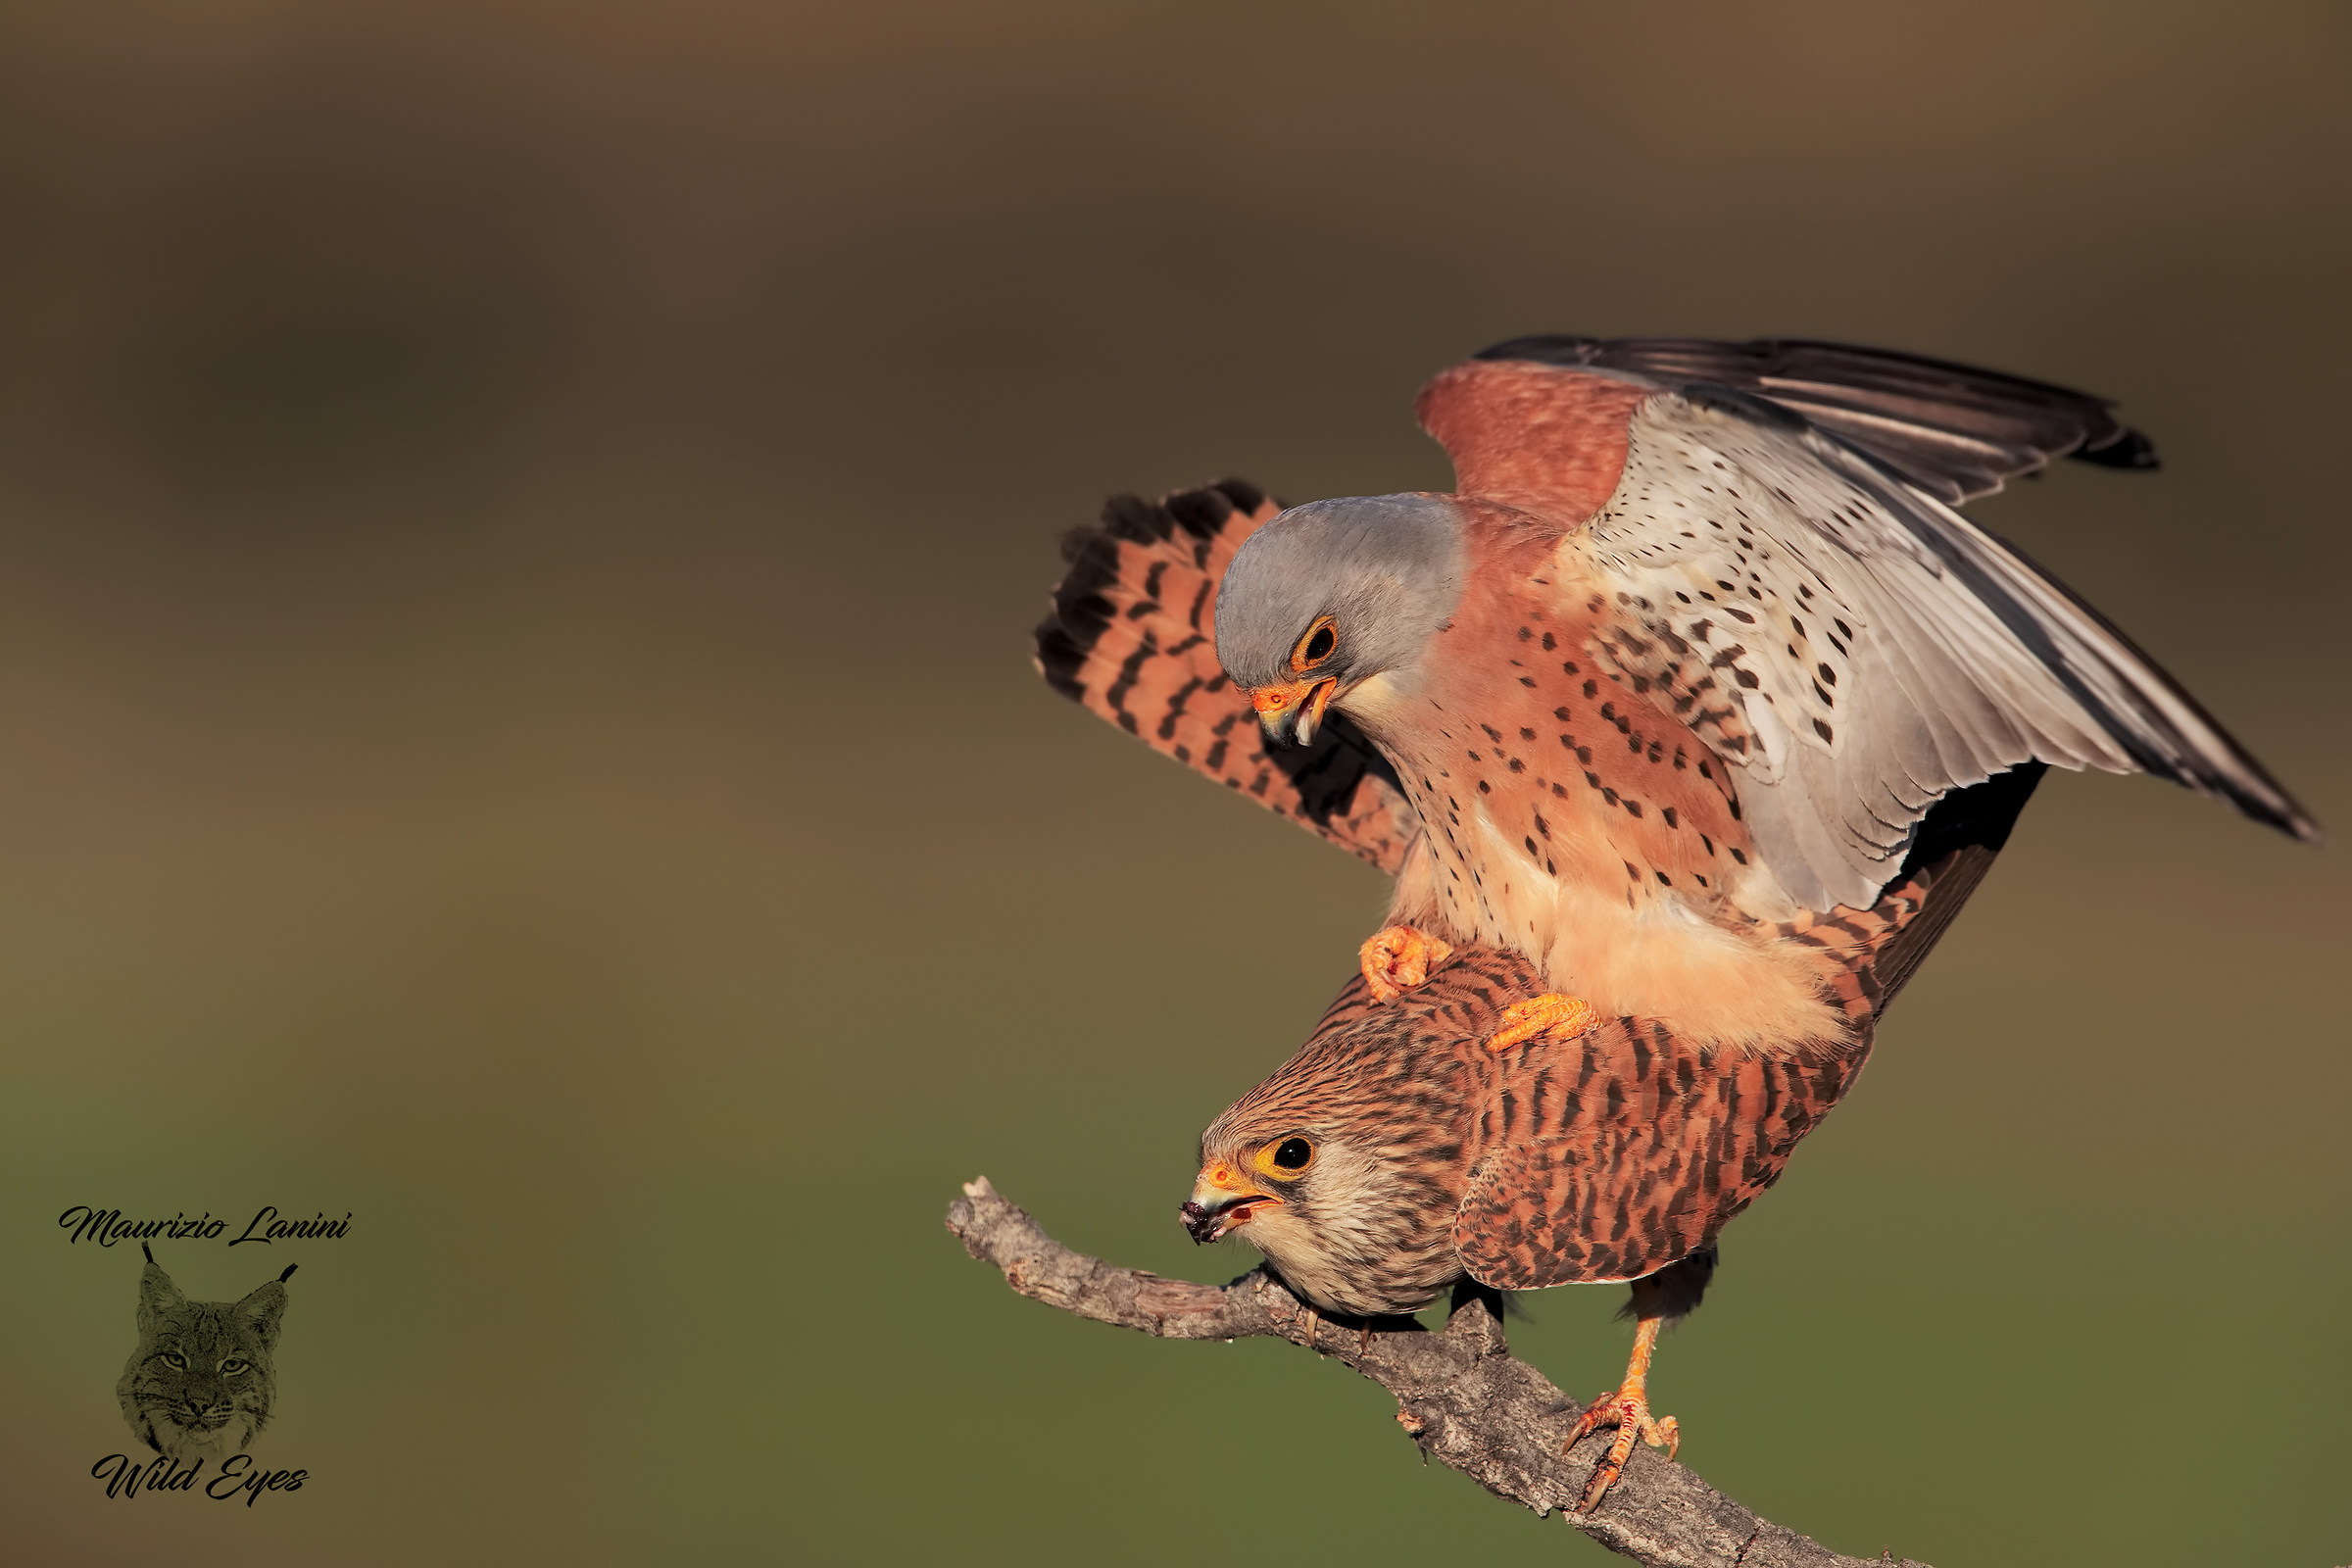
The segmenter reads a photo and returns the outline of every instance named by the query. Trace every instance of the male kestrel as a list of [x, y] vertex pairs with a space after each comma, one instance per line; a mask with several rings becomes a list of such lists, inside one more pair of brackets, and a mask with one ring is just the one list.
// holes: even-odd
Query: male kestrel
[[1622, 1471], [1638, 1436], [1673, 1453], [1678, 1426], [1649, 1412], [1645, 1378], [1660, 1330], [1696, 1306], [1713, 1273], [1721, 1228], [1777, 1178], [1794, 1146], [1838, 1102], [1862, 1067], [1880, 1015], [1984, 875], [2042, 769], [2032, 764], [1947, 796], [1927, 816], [1893, 887], [1869, 909], [1784, 924], [1777, 936], [1821, 957], [1845, 1038], [1774, 1053], [1706, 1050], [1651, 1019], [1614, 1018], [1575, 1038], [1554, 1035], [1497, 1054], [1483, 1042], [1535, 974], [1525, 956], [1473, 946], [1400, 1002], [1380, 1003], [1365, 977], [1353, 978], [1298, 1054], [1218, 1117], [1201, 1139], [1200, 1173], [1181, 1216], [1197, 1242], [1237, 1234], [1263, 1252], [1287, 1284], [1323, 1312], [1364, 1318], [1413, 1311], [1465, 1276], [1500, 1290], [1631, 1280], [1637, 1334], [1627, 1377], [1570, 1427], [1567, 1446], [1604, 1425], [1618, 1428], [1579, 1501], [1591, 1509]]
[[2152, 467], [2152, 448], [2101, 400], [2038, 383], [1898, 354], [1808, 342], [1514, 339], [1440, 375], [1419, 396], [1418, 415], [1454, 460], [1460, 492], [1323, 501], [1276, 514], [1237, 481], [1149, 506], [1114, 500], [1099, 532], [1079, 536], [1038, 653], [1050, 681], [1157, 746], [1336, 837], [1396, 876], [1389, 927], [1364, 945], [1363, 972], [1384, 999], [1422, 982], [1456, 943], [1502, 947], [1535, 960], [1545, 994], [1513, 1010], [1494, 1046], [1625, 1015], [1656, 1020], [1696, 1045], [1776, 1051], [1841, 1033], [1820, 957], [1775, 934], [1791, 917], [1873, 906], [1936, 799], [2027, 761], [2159, 773], [2309, 840], [2317, 825], [2176, 683], [2062, 586], [1952, 508], [2062, 454], [2112, 466]]

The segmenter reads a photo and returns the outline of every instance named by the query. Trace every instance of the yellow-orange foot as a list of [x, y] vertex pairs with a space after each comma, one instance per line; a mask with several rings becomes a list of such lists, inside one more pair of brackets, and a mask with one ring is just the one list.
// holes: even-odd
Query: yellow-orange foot
[[1502, 1013], [1499, 1028], [1484, 1043], [1489, 1051], [1499, 1054], [1541, 1035], [1555, 1034], [1564, 1038], [1583, 1033], [1600, 1022], [1598, 1011], [1583, 999], [1556, 993], [1549, 993], [1514, 1004]]
[[1404, 992], [1426, 984], [1432, 971], [1452, 956], [1452, 946], [1407, 925], [1391, 925], [1365, 941], [1359, 949], [1359, 962], [1362, 973], [1377, 1002], [1393, 1002]]
[[1563, 1446], [1564, 1454], [1586, 1437], [1604, 1426], [1616, 1425], [1618, 1434], [1589, 1480], [1576, 1508], [1578, 1512], [1591, 1512], [1620, 1476], [1638, 1439], [1663, 1450], [1671, 1461], [1679, 1447], [1679, 1427], [1673, 1416], [1653, 1420], [1641, 1378], [1631, 1378], [1623, 1388], [1603, 1394], [1584, 1412]]

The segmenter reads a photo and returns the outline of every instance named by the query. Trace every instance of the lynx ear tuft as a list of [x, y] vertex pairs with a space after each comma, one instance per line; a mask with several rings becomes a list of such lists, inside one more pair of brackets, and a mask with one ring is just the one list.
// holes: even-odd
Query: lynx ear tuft
[[149, 1264], [154, 1264], [156, 1260], [153, 1257], [151, 1248], [146, 1242], [142, 1242], [142, 1251], [145, 1256], [146, 1260]]
[[290, 1264], [281, 1274], [278, 1278], [278, 1283], [282, 1284], [285, 1280], [289, 1279], [299, 1266], [298, 1264]]

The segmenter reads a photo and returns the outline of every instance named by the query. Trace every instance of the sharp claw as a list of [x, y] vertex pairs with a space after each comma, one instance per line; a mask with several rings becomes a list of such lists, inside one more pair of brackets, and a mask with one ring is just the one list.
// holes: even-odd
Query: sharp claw
[[1405, 992], [1427, 984], [1431, 972], [1453, 955], [1451, 945], [1406, 925], [1393, 925], [1376, 933], [1359, 947], [1359, 967], [1375, 1000], [1383, 1004], [1395, 1001]]
[[1602, 1426], [1614, 1426], [1619, 1430], [1595, 1467], [1573, 1512], [1591, 1512], [1620, 1478], [1638, 1440], [1664, 1450], [1670, 1462], [1679, 1450], [1679, 1427], [1673, 1417], [1652, 1420], [1644, 1393], [1622, 1388], [1602, 1393], [1579, 1418], [1562, 1448], [1563, 1454]]
[[1599, 1012], [1582, 998], [1549, 993], [1514, 1004], [1503, 1011], [1497, 1028], [1486, 1041], [1486, 1050], [1498, 1054], [1535, 1038], [1548, 1034], [1569, 1038], [1587, 1031], [1599, 1022]]

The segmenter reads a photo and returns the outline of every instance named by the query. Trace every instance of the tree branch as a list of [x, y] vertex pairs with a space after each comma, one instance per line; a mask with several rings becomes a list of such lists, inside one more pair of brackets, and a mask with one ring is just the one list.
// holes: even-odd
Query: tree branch
[[[1338, 1321], [1320, 1316], [1261, 1268], [1223, 1288], [1167, 1279], [1080, 1254], [1056, 1243], [982, 1176], [948, 1210], [947, 1225], [974, 1257], [997, 1266], [1016, 1292], [1077, 1315], [1169, 1339], [1281, 1338], [1338, 1359], [1390, 1391], [1400, 1402], [1396, 1419], [1424, 1454], [1465, 1474], [1492, 1493], [1544, 1513], [1571, 1509], [1611, 1435], [1606, 1429], [1579, 1444], [1573, 1458], [1560, 1452], [1561, 1441], [1583, 1408], [1538, 1372], [1508, 1353], [1494, 1298], [1477, 1290], [1459, 1291], [1446, 1328], [1433, 1335], [1411, 1318]], [[1568, 1521], [1605, 1546], [1656, 1568], [1862, 1568], [1889, 1560], [1849, 1558], [1757, 1516], [1714, 1491], [1691, 1472], [1641, 1446], [1593, 1515], [1565, 1512]]]

